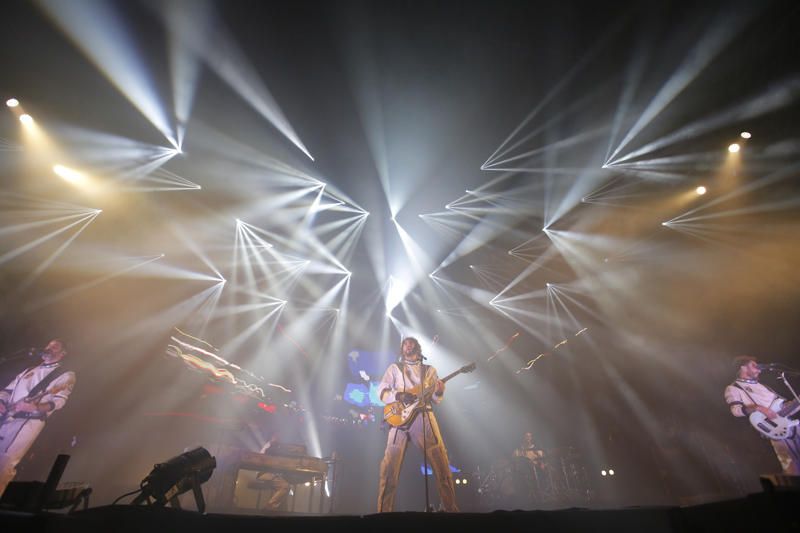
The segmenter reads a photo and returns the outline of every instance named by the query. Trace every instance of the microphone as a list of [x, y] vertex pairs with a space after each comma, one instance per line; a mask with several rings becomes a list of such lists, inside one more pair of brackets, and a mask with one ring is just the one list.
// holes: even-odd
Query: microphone
[[764, 370], [774, 370], [780, 364], [776, 363], [770, 363], [766, 364], [756, 364], [756, 368], [763, 371]]

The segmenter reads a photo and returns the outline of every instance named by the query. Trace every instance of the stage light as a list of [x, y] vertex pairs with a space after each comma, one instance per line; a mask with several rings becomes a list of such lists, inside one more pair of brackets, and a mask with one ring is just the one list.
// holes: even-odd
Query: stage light
[[13, 108], [19, 106], [19, 101], [15, 98], [11, 98], [6, 101], [6, 105], [10, 108]]
[[24, 124], [25, 125], [31, 125], [33, 122], [33, 118], [28, 114], [22, 114], [19, 118], [20, 122]]
[[707, 191], [706, 187], [702, 186], [698, 186], [695, 190], [698, 195], [704, 195]]
[[615, 475], [615, 473], [613, 469], [609, 469], [608, 474], [611, 476]]
[[740, 133], [741, 138], [746, 139], [750, 139], [752, 135], [751, 134], [750, 132], [744, 131]]
[[456, 477], [455, 483], [456, 485], [460, 485], [461, 484], [461, 480], [457, 478]]
[[605, 470], [601, 470], [601, 475], [603, 476], [607, 476], [607, 471]]
[[132, 503], [136, 505], [146, 503], [150, 505], [164, 506], [169, 502], [173, 507], [180, 508], [180, 504], [177, 496], [189, 490], [193, 491], [199, 513], [205, 513], [205, 503], [201, 488], [201, 485], [210, 479], [213, 471], [216, 467], [216, 459], [204, 448], [198, 447], [173, 458], [164, 463], [155, 464], [153, 469], [140, 484], [141, 492]]
[[737, 143], [731, 143], [733, 144], [729, 145], [728, 150], [730, 153], [734, 153], [739, 152], [740, 149], [740, 145]]
[[463, 486], [468, 484], [468, 479], [464, 478], [462, 481]]
[[64, 166], [59, 164], [55, 164], [52, 168], [55, 174], [56, 174], [65, 180], [69, 182], [77, 185], [81, 185], [87, 183], [87, 177], [83, 174], [73, 169]]
[[668, 226], [668, 222], [662, 222], [661, 225], [664, 226]]

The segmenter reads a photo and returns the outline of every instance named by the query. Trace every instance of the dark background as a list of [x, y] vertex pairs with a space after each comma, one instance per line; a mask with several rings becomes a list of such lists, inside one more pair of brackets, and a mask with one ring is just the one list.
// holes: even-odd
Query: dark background
[[[338, 450], [343, 466], [337, 503], [340, 512], [363, 513], [373, 510], [385, 435], [378, 424], [353, 424], [349, 407], [336, 397], [349, 379], [345, 357], [354, 348], [384, 353], [388, 364], [403, 334], [419, 335], [430, 361], [443, 375], [472, 360], [479, 363], [478, 372], [453, 379], [438, 414], [453, 465], [481, 479], [531, 431], [552, 455], [572, 453], [587, 477], [580, 490], [553, 505], [600, 506], [691, 503], [727, 498], [759, 489], [757, 475], [780, 468], [766, 441], [727, 411], [721, 392], [734, 375], [729, 359], [744, 352], [797, 367], [798, 260], [798, 8], [794, 2], [361, 2], [222, 2], [210, 5], [208, 28], [189, 24], [203, 51], [215, 50], [236, 65], [221, 33], [237, 45], [247, 66], [273, 98], [314, 159], [305, 156], [201, 59], [182, 152], [162, 167], [202, 186], [201, 190], [117, 192], [112, 188], [126, 182], [86, 157], [73, 126], [167, 148], [169, 144], [54, 23], [38, 2], [6, 2], [0, 35], [0, 94], [17, 97], [59, 147], [111, 184], [112, 193], [95, 197], [56, 178], [49, 169], [52, 161], [30, 151], [10, 110], [0, 116], [0, 135], [6, 146], [27, 148], [0, 152], [4, 197], [3, 228], [28, 220], [10, 193], [104, 210], [30, 286], [22, 281], [65, 240], [62, 236], [0, 264], [0, 354], [65, 337], [79, 382], [63, 412], [55, 413], [20, 469], [20, 479], [42, 479], [58, 450], [73, 455], [65, 479], [89, 481], [98, 505], [134, 488], [154, 464], [195, 445], [257, 448], [272, 426], [286, 426], [320, 456]], [[298, 235], [292, 214], [311, 205], [312, 195], [278, 207], [259, 204], [296, 187], [267, 157], [326, 182], [370, 213], [350, 256], [340, 258], [351, 274], [348, 316], [332, 325], [307, 310], [341, 278], [305, 272], [283, 314], [239, 345], [226, 350], [226, 342], [262, 315], [225, 316], [221, 308], [253, 302], [233, 282], [231, 258], [236, 217], [289, 239], [275, 246], [296, 257], [318, 259], [318, 243]], [[196, 309], [177, 307], [210, 285], [177, 271], [210, 272], [171, 227], [181, 227], [229, 281], [203, 338], [221, 348], [226, 358], [294, 391], [269, 398], [280, 407], [293, 399], [299, 407], [270, 415], [229, 391], [208, 393], [206, 378], [163, 354], [173, 327], [196, 326]], [[162, 14], [171, 7], [188, 22], [201, 3], [111, 2], [144, 69], [167, 114], [174, 118], [169, 49], [174, 30]], [[395, 218], [436, 267], [478, 226], [477, 244], [438, 273], [464, 290], [422, 276], [393, 314], [406, 328], [392, 327], [382, 302], [389, 274], [410, 270], [379, 176], [386, 174], [392, 199], [406, 199]], [[739, 111], [639, 159], [641, 168], [602, 168], [608, 154], [660, 93], [683, 82], [684, 86], [619, 155], [647, 145], [689, 124], [704, 125], [733, 108]], [[541, 294], [515, 302], [517, 323], [488, 304], [483, 295], [495, 296], [522, 274], [507, 296], [540, 290], [549, 282], [577, 288], [563, 310]], [[409, 450], [397, 509], [422, 508], [420, 454]], [[692, 235], [659, 224], [721, 196], [751, 188], [715, 205]], [[458, 495], [466, 509], [535, 505], [475, 493], [475, 482]], [[83, 35], [113, 29], [96, 2], [74, 3], [84, 8]], [[539, 150], [492, 170], [481, 167], [519, 125], [511, 156]], [[42, 235], [34, 230], [0, 234], [0, 256]], [[120, 268], [162, 253], [172, 269], [120, 272]], [[444, 207], [476, 189], [495, 196], [468, 204], [474, 211], [454, 213]], [[590, 192], [622, 183], [628, 187], [603, 204], [579, 202]], [[745, 129], [753, 133], [732, 170], [725, 148]], [[442, 233], [417, 215], [444, 212], [460, 235]], [[309, 231], [328, 243], [322, 225], [344, 215], [321, 213]], [[1, 367], [3, 379], [10, 379], [29, 362], [16, 360]], [[711, 190], [703, 199], [679, 200], [701, 183]], [[781, 105], [738, 107], [759, 97], [781, 99]], [[44, 306], [37, 302], [75, 287], [85, 287]], [[492, 362], [486, 361], [518, 331], [520, 336]], [[541, 352], [549, 352], [528, 371], [514, 373]], [[549, 223], [562, 234], [544, 235], [540, 228]], [[725, 43], [705, 60], [719, 34]], [[527, 253], [508, 254], [532, 239]], [[599, 476], [609, 466], [618, 473], [613, 479]], [[772, 375], [763, 380], [787, 394]], [[477, 277], [470, 264], [494, 276]], [[271, 295], [270, 284], [250, 287]], [[113, 30], [106, 39], [125, 44]], [[543, 268], [525, 271], [537, 259]]]

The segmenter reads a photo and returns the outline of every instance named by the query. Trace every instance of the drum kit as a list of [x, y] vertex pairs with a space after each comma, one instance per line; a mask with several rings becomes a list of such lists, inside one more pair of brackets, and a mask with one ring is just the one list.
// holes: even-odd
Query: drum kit
[[532, 460], [525, 456], [514, 456], [509, 459], [501, 458], [495, 461], [489, 472], [481, 481], [479, 490], [484, 506], [488, 508], [534, 508], [578, 505], [588, 503], [590, 492], [587, 473], [580, 455], [573, 447], [546, 449], [543, 456]]

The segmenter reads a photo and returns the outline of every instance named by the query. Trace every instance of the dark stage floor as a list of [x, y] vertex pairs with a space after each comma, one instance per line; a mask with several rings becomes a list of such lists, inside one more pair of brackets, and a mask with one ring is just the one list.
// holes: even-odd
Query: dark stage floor
[[2, 531], [48, 532], [109, 531], [121, 532], [166, 531], [175, 532], [242, 531], [405, 531], [426, 530], [449, 531], [479, 528], [484, 531], [597, 531], [669, 533], [675, 532], [800, 531], [800, 492], [758, 493], [741, 499], [688, 507], [633, 508], [611, 510], [568, 509], [553, 511], [500, 511], [489, 513], [465, 513], [457, 514], [435, 513], [394, 513], [379, 515], [251, 516], [216, 514], [202, 515], [196, 512], [168, 508], [138, 507], [118, 505], [93, 508], [72, 514], [0, 512], [0, 527]]

